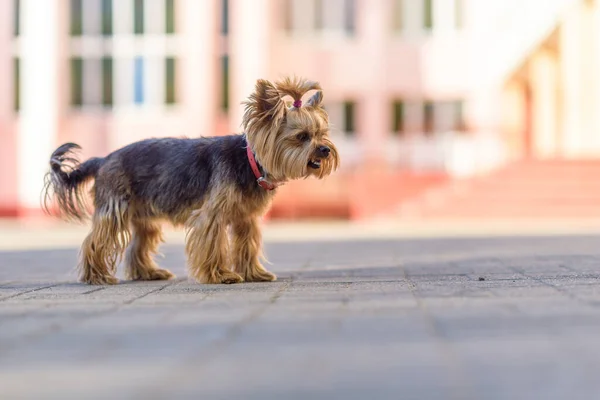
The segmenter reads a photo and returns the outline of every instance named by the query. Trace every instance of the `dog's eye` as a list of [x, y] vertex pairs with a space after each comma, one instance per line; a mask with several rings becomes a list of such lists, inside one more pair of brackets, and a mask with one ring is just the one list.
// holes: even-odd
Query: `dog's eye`
[[297, 133], [296, 137], [298, 141], [303, 142], [307, 141], [309, 138], [309, 134], [306, 132], [302, 132], [298, 134]]

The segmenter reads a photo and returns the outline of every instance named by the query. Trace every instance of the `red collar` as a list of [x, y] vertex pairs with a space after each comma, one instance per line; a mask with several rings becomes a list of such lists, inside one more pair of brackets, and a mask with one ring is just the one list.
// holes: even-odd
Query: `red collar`
[[247, 146], [247, 154], [250, 165], [253, 172], [257, 180], [258, 185], [265, 190], [270, 191], [275, 189], [279, 185], [277, 185], [266, 180], [262, 175], [259, 169], [253, 153], [249, 146]]

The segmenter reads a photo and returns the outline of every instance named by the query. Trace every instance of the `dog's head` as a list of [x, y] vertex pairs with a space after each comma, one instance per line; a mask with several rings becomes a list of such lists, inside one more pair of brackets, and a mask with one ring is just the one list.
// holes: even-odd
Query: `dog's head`
[[[338, 150], [330, 139], [329, 117], [322, 105], [323, 95], [319, 83], [297, 78], [285, 78], [275, 83], [264, 80], [257, 81], [255, 90], [245, 103], [245, 111], [242, 125], [246, 133], [249, 145], [256, 155], [257, 160], [274, 179], [283, 181], [314, 176], [320, 179], [330, 174], [338, 168], [340, 162]], [[317, 90], [303, 105], [302, 98], [310, 90]], [[286, 95], [290, 97], [291, 101], [285, 99]]]

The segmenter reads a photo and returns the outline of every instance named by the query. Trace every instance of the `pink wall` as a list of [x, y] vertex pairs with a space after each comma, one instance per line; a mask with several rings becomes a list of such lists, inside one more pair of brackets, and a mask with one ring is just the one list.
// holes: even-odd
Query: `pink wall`
[[18, 200], [17, 187], [17, 170], [16, 139], [17, 123], [5, 120], [0, 122], [0, 215], [12, 215], [16, 212]]

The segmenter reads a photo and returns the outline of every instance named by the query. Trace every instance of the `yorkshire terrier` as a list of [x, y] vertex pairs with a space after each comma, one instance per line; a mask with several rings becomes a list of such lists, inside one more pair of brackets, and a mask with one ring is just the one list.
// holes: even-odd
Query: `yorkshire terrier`
[[[261, 265], [263, 258], [259, 219], [266, 212], [278, 186], [289, 180], [311, 177], [322, 179], [337, 169], [340, 162], [338, 151], [330, 139], [328, 115], [322, 104], [323, 96], [319, 83], [297, 78], [288, 77], [274, 83], [258, 79], [254, 91], [244, 103], [243, 134], [218, 137], [146, 139], [123, 147], [102, 158], [91, 158], [81, 164], [74, 154], [81, 146], [68, 142], [55, 150], [50, 159], [50, 169], [45, 178], [43, 207], [50, 214], [54, 200], [61, 215], [66, 219], [85, 220], [89, 215], [85, 192], [86, 184], [94, 181], [90, 193], [94, 204], [91, 231], [82, 244], [78, 268], [81, 282], [98, 285], [119, 283], [115, 276], [117, 264], [125, 253], [126, 278], [134, 280], [167, 280], [175, 277], [169, 270], [159, 268], [153, 259], [163, 238], [160, 223], [165, 220], [186, 228], [186, 253], [189, 276], [202, 283], [225, 284], [276, 280], [276, 276]], [[311, 90], [316, 91], [303, 106], [302, 97]], [[294, 102], [284, 100], [288, 95]]]

